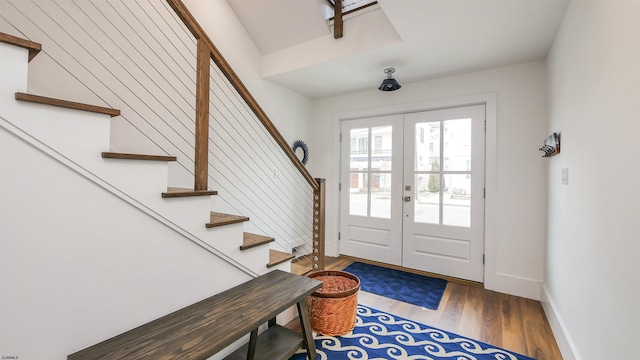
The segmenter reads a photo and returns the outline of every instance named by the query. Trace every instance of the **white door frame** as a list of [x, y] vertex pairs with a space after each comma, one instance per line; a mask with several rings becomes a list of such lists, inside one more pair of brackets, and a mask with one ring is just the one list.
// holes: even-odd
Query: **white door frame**
[[[341, 121], [362, 118], [407, 113], [473, 105], [485, 105], [486, 112], [485, 157], [485, 186], [486, 192], [485, 205], [484, 244], [485, 248], [484, 285], [486, 289], [495, 289], [495, 270], [497, 250], [496, 241], [497, 207], [496, 201], [497, 187], [496, 169], [497, 149], [497, 122], [496, 93], [485, 93], [474, 95], [422, 102], [387, 106], [378, 108], [358, 110], [336, 114], [333, 119], [333, 141], [334, 145], [332, 157], [334, 165], [333, 170], [336, 189], [340, 176], [340, 137]], [[340, 192], [336, 191], [331, 201], [336, 204], [335, 209], [339, 212]], [[340, 226], [339, 222], [340, 214], [336, 213], [330, 221], [335, 221], [336, 237]], [[339, 249], [339, 244], [335, 243], [335, 250]]]

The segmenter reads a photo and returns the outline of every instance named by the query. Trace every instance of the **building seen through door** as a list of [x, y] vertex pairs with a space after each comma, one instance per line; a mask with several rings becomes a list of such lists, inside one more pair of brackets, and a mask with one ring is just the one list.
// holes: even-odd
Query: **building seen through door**
[[[349, 183], [350, 199], [350, 215], [367, 216], [367, 192], [371, 191], [371, 198], [376, 204], [370, 215], [374, 217], [390, 218], [390, 176], [381, 171], [391, 167], [391, 155], [392, 127], [379, 127], [371, 129], [373, 144], [371, 151], [371, 172], [367, 172], [369, 161], [369, 128], [351, 130], [350, 147], [350, 176]], [[440, 147], [441, 122], [429, 122], [417, 124], [416, 133], [416, 169], [425, 171], [470, 170], [471, 162], [469, 118], [445, 122], [443, 132], [444, 169], [440, 169]], [[469, 174], [443, 174], [441, 181], [439, 174], [431, 174], [417, 177], [416, 221], [430, 223], [437, 222], [440, 187], [443, 191], [443, 199], [451, 215], [448, 220], [450, 225], [469, 226], [470, 218], [468, 214], [471, 184]]]

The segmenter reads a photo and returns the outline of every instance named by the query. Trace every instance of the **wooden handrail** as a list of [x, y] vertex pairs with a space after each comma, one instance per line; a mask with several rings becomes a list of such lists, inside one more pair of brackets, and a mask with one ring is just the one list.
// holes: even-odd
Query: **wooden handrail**
[[[320, 188], [318, 184], [308, 171], [269, 118], [254, 98], [210, 39], [181, 0], [167, 0], [168, 3], [176, 13], [198, 42], [204, 41], [209, 49], [211, 58], [225, 75], [232, 85], [262, 123], [281, 148], [313, 189], [315, 192]], [[198, 93], [203, 90], [197, 90]], [[201, 102], [197, 100], [197, 104]]]

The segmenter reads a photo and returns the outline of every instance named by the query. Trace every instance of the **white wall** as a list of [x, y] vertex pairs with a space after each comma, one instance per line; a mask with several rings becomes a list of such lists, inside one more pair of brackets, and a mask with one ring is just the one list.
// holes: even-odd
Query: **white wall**
[[496, 223], [495, 238], [488, 242], [495, 244], [495, 249], [488, 249], [492, 256], [489, 260], [493, 269], [485, 281], [492, 289], [538, 299], [543, 275], [543, 254], [545, 233], [546, 187], [546, 159], [542, 159], [538, 150], [546, 136], [547, 109], [546, 88], [546, 70], [544, 61], [523, 64], [411, 84], [405, 84], [396, 92], [383, 92], [373, 89], [369, 91], [319, 100], [315, 102], [315, 115], [312, 130], [314, 137], [310, 147], [311, 154], [317, 153], [325, 155], [311, 166], [312, 173], [327, 178], [327, 252], [331, 255], [337, 254], [338, 212], [339, 146], [335, 132], [337, 128], [337, 114], [365, 109], [380, 108], [381, 113], [386, 112], [385, 107], [397, 107], [401, 105], [493, 92], [497, 94], [496, 165], [496, 194], [487, 193], [488, 201], [494, 203]]
[[[545, 306], [565, 359], [626, 359], [639, 358], [636, 343], [640, 330], [640, 272], [637, 265], [640, 246], [637, 223], [640, 216], [637, 191], [640, 172], [637, 161], [640, 157], [638, 137], [640, 130], [640, 47], [640, 23], [636, 20], [640, 10], [639, 1], [572, 1], [548, 59], [549, 77], [549, 131], [562, 132], [562, 153], [549, 160], [548, 232], [545, 273]], [[561, 184], [562, 168], [569, 168], [569, 184]]]

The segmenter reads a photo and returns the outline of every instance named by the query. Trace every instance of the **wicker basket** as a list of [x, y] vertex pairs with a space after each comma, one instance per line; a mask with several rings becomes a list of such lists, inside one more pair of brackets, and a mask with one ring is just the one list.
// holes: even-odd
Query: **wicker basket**
[[308, 310], [311, 326], [317, 333], [329, 336], [334, 336], [343, 335], [353, 330], [355, 326], [356, 318], [357, 298], [360, 287], [360, 282], [359, 278], [352, 274], [341, 271], [327, 271], [310, 272], [307, 276], [323, 282], [323, 286], [318, 290], [306, 298], [306, 303]]

